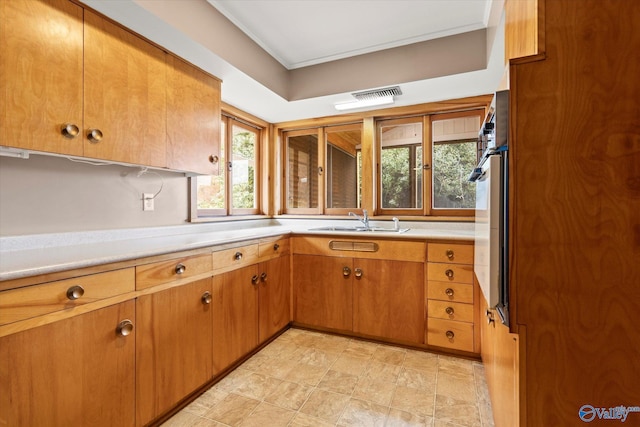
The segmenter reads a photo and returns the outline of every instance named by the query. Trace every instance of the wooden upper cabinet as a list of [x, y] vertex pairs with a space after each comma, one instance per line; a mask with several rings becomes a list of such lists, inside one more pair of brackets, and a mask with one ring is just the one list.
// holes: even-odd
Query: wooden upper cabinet
[[62, 126], [67, 123], [77, 127], [79, 134], [82, 128], [83, 60], [83, 9], [67, 0], [13, 0], [0, 2], [0, 122], [0, 145], [72, 155], [82, 155], [83, 150], [81, 134], [71, 139], [63, 136], [61, 132]]
[[534, 55], [544, 52], [544, 31], [542, 23], [544, 17], [543, 10], [544, 2], [539, 0], [506, 0], [505, 5], [505, 61], [516, 58]]
[[167, 55], [167, 74], [167, 167], [171, 169], [196, 172], [210, 175], [219, 173], [220, 157], [220, 118], [221, 114], [220, 97], [220, 81], [189, 64], [171, 55]]
[[85, 135], [96, 129], [103, 135], [99, 142], [93, 142], [85, 137], [84, 155], [88, 157], [158, 167], [166, 167], [166, 92], [167, 80], [165, 52], [126, 30], [86, 9], [84, 32], [85, 53], [84, 130]]

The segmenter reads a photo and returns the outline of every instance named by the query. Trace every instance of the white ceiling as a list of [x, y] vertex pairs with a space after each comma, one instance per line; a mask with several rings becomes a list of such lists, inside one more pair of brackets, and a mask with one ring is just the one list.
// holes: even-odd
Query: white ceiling
[[[401, 46], [487, 27], [486, 68], [468, 72], [410, 81], [395, 82], [393, 70], [384, 86], [399, 84], [403, 94], [396, 98], [396, 107], [486, 94], [495, 91], [504, 72], [502, 4], [504, 0], [168, 0], [81, 0], [89, 6], [175, 53], [221, 79], [223, 101], [272, 123], [316, 117], [337, 115], [334, 104], [352, 100], [351, 92], [370, 88], [339, 88], [324, 95], [294, 100], [288, 99], [253, 73], [237, 57], [218, 51], [219, 45], [208, 44], [218, 24], [208, 22], [207, 6], [224, 15], [265, 51], [264, 56], [275, 58], [280, 63], [285, 81], [288, 73], [310, 70], [335, 60], [387, 49], [391, 52]], [[216, 36], [231, 47], [237, 34], [226, 33]], [[265, 69], [273, 66], [263, 61]]]
[[480, 29], [487, 27], [491, 5], [491, 0], [285, 0], [206, 0], [288, 69], [293, 69], [452, 35]]

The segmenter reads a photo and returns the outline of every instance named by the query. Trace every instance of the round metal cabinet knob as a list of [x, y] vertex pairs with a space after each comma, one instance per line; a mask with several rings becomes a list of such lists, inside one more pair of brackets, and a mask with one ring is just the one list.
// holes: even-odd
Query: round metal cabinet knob
[[176, 265], [175, 269], [175, 273], [181, 275], [179, 274], [183, 274], [186, 270], [186, 266], [184, 264], [180, 263]]
[[345, 277], [349, 277], [351, 273], [351, 269], [349, 267], [345, 266], [344, 268], [343, 266], [343, 276]]
[[267, 280], [267, 274], [268, 273], [264, 272], [260, 275], [260, 278], [262, 282], [266, 282]]
[[66, 295], [69, 300], [76, 300], [83, 296], [85, 291], [83, 287], [79, 285], [74, 285], [76, 286], [72, 286], [67, 290]]
[[445, 272], [445, 275], [450, 278], [453, 278], [454, 274], [453, 270], [449, 269], [448, 268]]
[[363, 275], [363, 270], [359, 268], [356, 268], [354, 272], [356, 278], [361, 278]]
[[116, 331], [117, 335], [122, 336], [126, 336], [130, 335], [133, 330], [133, 324], [131, 320], [127, 319], [125, 319], [119, 323], [116, 329]]
[[87, 138], [88, 138], [90, 142], [97, 143], [101, 141], [103, 137], [103, 133], [98, 129], [91, 129], [88, 131]]
[[257, 275], [253, 275], [251, 281], [253, 285], [254, 285], [258, 284], [259, 280], [259, 276]]
[[212, 300], [212, 296], [210, 292], [209, 291], [205, 291], [201, 298], [202, 303], [206, 305], [209, 304], [211, 304]]
[[78, 126], [74, 124], [70, 123], [66, 123], [61, 126], [61, 134], [65, 137], [69, 139], [72, 139], [76, 137], [80, 132], [80, 130]]
[[453, 297], [454, 295], [454, 290], [452, 288], [448, 288], [445, 290], [445, 294], [450, 297]]
[[454, 314], [454, 308], [452, 307], [446, 307], [445, 311], [446, 313], [446, 314], [450, 315], [450, 316]]
[[276, 243], [275, 245], [274, 243], [273, 249], [274, 251], [278, 251], [280, 247], [280, 245]]
[[453, 331], [448, 330], [445, 334], [447, 338], [451, 340], [452, 339], [456, 336], [455, 335]]
[[244, 255], [240, 252], [236, 252], [234, 256], [234, 259], [237, 260], [241, 260], [243, 256]]
[[454, 257], [454, 251], [450, 249], [446, 251], [446, 255], [449, 260], [452, 260]]
[[210, 155], [209, 158], [209, 162], [213, 164], [217, 164], [219, 161], [219, 157], [216, 155]]

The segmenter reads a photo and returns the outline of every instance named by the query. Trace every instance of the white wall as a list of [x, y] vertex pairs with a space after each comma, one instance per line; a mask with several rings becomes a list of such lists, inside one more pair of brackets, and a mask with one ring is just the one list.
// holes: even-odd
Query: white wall
[[[139, 177], [140, 168], [113, 165], [97, 166], [73, 162], [65, 158], [32, 155], [28, 160], [0, 157], [0, 236], [95, 230], [184, 224], [188, 217], [188, 179], [182, 174], [154, 170]], [[155, 200], [155, 211], [142, 211], [142, 193], [156, 193], [160, 187], [164, 181], [162, 190]]]

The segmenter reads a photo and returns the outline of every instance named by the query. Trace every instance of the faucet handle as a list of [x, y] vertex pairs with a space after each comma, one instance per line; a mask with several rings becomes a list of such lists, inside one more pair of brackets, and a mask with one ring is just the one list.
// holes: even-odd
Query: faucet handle
[[400, 228], [399, 223], [399, 219], [397, 217], [393, 217], [392, 219], [394, 223], [394, 231], [399, 231]]

